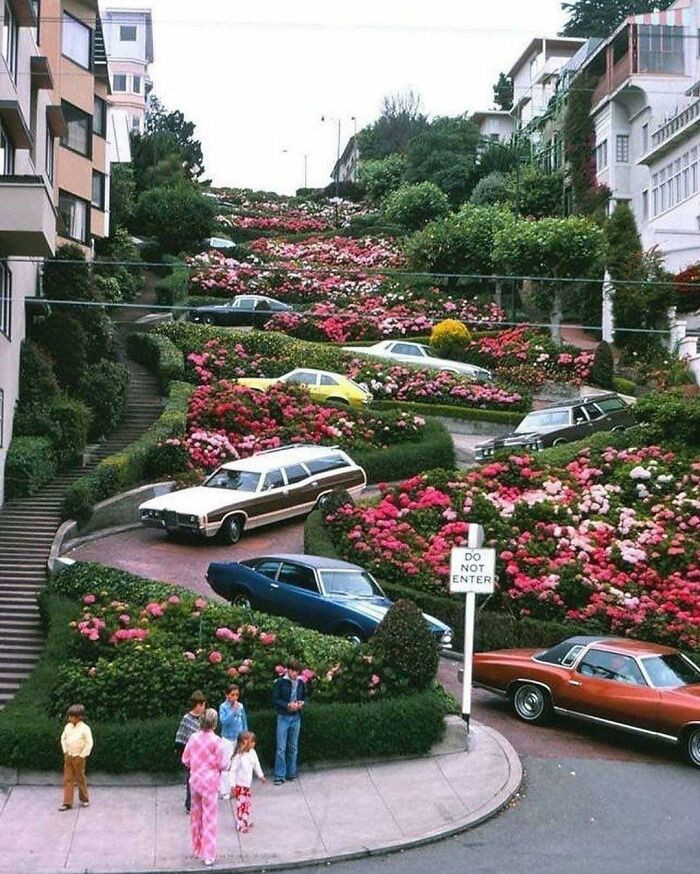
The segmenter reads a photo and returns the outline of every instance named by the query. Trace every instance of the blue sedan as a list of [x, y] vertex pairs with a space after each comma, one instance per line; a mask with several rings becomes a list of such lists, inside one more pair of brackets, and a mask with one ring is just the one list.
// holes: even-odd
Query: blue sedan
[[[208, 567], [207, 580], [212, 590], [235, 605], [284, 616], [304, 626], [323, 632], [339, 635], [359, 643], [372, 636], [392, 604], [373, 577], [363, 568], [347, 562], [309, 555], [279, 554], [234, 562], [213, 562]], [[433, 617], [423, 614], [428, 625], [442, 649], [451, 649], [453, 634], [451, 628]]]

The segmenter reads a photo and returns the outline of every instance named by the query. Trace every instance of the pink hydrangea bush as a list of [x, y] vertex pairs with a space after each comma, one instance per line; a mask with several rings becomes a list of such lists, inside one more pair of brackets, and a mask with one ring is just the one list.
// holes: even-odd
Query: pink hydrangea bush
[[419, 475], [395, 487], [383, 486], [380, 501], [370, 506], [343, 506], [327, 519], [331, 534], [343, 557], [366, 566], [380, 577], [408, 587], [446, 594], [451, 547], [466, 544], [469, 522], [481, 523], [486, 527], [488, 544], [498, 548], [499, 607], [518, 616], [592, 623], [593, 628], [700, 649], [700, 461], [689, 465], [659, 446], [632, 449], [583, 450], [566, 468], [554, 468], [526, 455], [495, 461], [468, 472]]
[[310, 237], [302, 241], [286, 241], [282, 239], [263, 238], [251, 242], [250, 247], [252, 252], [270, 261], [307, 266], [321, 265], [329, 267], [349, 267], [363, 269], [380, 269], [400, 266], [404, 260], [403, 254], [397, 243], [393, 239], [382, 237], [366, 237], [359, 239], [348, 237], [335, 236], [326, 238], [322, 237]]

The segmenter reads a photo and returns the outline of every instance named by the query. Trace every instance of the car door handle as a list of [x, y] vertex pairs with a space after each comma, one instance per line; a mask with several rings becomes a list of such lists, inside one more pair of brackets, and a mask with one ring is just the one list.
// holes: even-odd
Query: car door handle
[[313, 481], [312, 480], [311, 485], [315, 487], [318, 486], [318, 482], [317, 481]]
[[273, 583], [270, 584], [270, 588], [276, 589], [279, 588], [279, 584], [273, 582]]
[[569, 680], [568, 683], [569, 685], [576, 686], [580, 686], [583, 684], [579, 681], [573, 680]]

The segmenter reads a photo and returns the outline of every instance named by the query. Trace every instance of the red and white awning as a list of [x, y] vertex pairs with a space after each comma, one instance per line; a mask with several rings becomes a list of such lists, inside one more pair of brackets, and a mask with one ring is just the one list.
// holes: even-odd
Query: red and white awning
[[663, 11], [658, 11], [629, 16], [626, 23], [639, 25], [672, 26], [680, 27], [692, 25], [692, 20], [691, 0], [682, 0], [674, 4], [673, 8]]

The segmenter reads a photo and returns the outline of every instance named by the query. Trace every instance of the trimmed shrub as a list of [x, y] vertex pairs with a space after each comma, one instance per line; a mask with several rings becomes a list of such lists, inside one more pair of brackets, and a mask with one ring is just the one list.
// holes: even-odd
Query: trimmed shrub
[[693, 446], [700, 446], [700, 396], [690, 397], [680, 394], [670, 392], [654, 393], [640, 399], [635, 407], [638, 420], [648, 426], [648, 442], [665, 441]]
[[432, 420], [426, 423], [424, 434], [420, 441], [399, 444], [375, 450], [352, 450], [353, 460], [365, 470], [369, 483], [398, 480], [434, 467], [454, 468], [455, 464], [455, 454], [451, 436], [440, 422]]
[[92, 300], [94, 296], [89, 266], [83, 249], [75, 244], [65, 244], [58, 247], [54, 256], [48, 259], [44, 264], [43, 277], [43, 288], [44, 296], [50, 300]]
[[371, 648], [384, 662], [385, 666], [404, 678], [407, 686], [421, 690], [427, 688], [433, 681], [436, 675], [439, 661], [439, 647], [419, 609], [413, 601], [406, 599], [400, 599], [394, 603], [385, 616], [372, 639]]
[[79, 323], [83, 330], [85, 337], [85, 351], [88, 364], [94, 364], [106, 358], [114, 358], [114, 345], [115, 345], [113, 324], [103, 307], [91, 307], [78, 310], [73, 310], [71, 314]]
[[615, 391], [623, 395], [634, 396], [636, 393], [637, 386], [633, 381], [622, 377], [614, 376], [612, 380], [612, 386]]
[[19, 407], [30, 407], [36, 405], [45, 405], [50, 399], [58, 394], [58, 386], [51, 361], [44, 349], [31, 340], [27, 340], [22, 343], [20, 355], [19, 396]]
[[382, 214], [387, 223], [397, 225], [410, 231], [418, 230], [430, 221], [442, 218], [448, 214], [450, 210], [448, 197], [438, 186], [431, 182], [422, 182], [410, 185], [403, 185], [387, 195], [382, 204]]
[[144, 365], [158, 377], [160, 389], [166, 391], [171, 381], [182, 380], [184, 373], [183, 353], [174, 342], [167, 337], [159, 334], [135, 332], [129, 334], [127, 340], [127, 350], [130, 357], [134, 360]]
[[480, 206], [489, 206], [506, 203], [512, 198], [512, 189], [509, 178], [502, 172], [496, 170], [481, 178], [472, 191], [469, 199], [471, 203]]
[[430, 404], [426, 403], [382, 400], [373, 402], [372, 408], [385, 409], [400, 409], [420, 413], [427, 416], [440, 417], [477, 421], [485, 421], [510, 425], [517, 425], [523, 418], [523, 412], [512, 412], [505, 410], [488, 410], [447, 405]]
[[90, 408], [80, 400], [60, 396], [52, 401], [48, 411], [56, 431], [54, 446], [60, 467], [66, 467], [80, 460], [86, 444], [91, 423], [93, 417]]
[[50, 354], [54, 364], [54, 370], [61, 386], [74, 389], [78, 386], [87, 362], [87, 338], [82, 326], [74, 317], [59, 309], [53, 312], [34, 327], [35, 338]]
[[602, 341], [596, 348], [594, 357], [589, 377], [589, 381], [594, 385], [609, 389], [613, 388], [614, 366], [614, 361], [610, 345], [606, 341]]
[[197, 187], [185, 184], [177, 186], [165, 186], [148, 189], [140, 195], [136, 206], [133, 224], [138, 233], [154, 238], [163, 253], [168, 252], [175, 253], [197, 249], [203, 239], [209, 235], [213, 227], [215, 211], [211, 201], [202, 195]]
[[158, 281], [155, 287], [157, 305], [175, 305], [184, 302], [189, 290], [189, 280], [190, 274], [188, 269], [181, 266], [174, 268], [170, 274]]
[[445, 319], [434, 326], [430, 336], [430, 344], [435, 350], [438, 355], [449, 359], [462, 352], [471, 339], [471, 334], [464, 323], [455, 319]]
[[79, 387], [79, 391], [84, 400], [95, 411], [89, 436], [94, 439], [112, 433], [123, 418], [126, 407], [129, 378], [128, 368], [124, 364], [103, 360], [86, 370]]
[[31, 496], [37, 493], [42, 487], [56, 476], [58, 464], [52, 442], [46, 437], [20, 436], [14, 438], [10, 446], [5, 463], [5, 497], [9, 499]]

